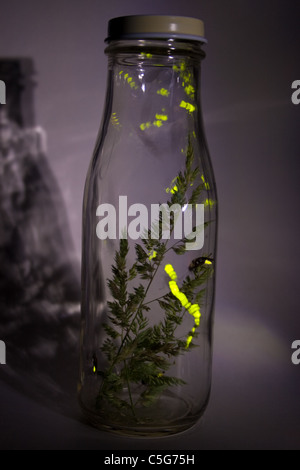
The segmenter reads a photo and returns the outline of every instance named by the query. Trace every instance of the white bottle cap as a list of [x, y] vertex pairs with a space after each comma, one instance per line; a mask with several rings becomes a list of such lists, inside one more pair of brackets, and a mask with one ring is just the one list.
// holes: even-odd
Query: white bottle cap
[[197, 41], [205, 43], [207, 42], [205, 38], [204, 23], [199, 19], [187, 17], [173, 16], [138, 15], [137, 15], [135, 16], [129, 16], [114, 18], [109, 21], [107, 43], [113, 40], [134, 39], [179, 39]]

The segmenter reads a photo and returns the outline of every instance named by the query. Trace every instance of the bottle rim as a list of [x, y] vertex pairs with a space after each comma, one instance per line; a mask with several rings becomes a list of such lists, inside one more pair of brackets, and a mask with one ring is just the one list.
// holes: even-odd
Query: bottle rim
[[194, 41], [203, 43], [207, 43], [205, 36], [205, 29], [203, 21], [197, 18], [177, 16], [151, 15], [136, 15], [132, 16], [126, 16], [114, 18], [109, 21], [108, 28], [108, 36], [105, 41], [109, 43], [116, 40], [145, 39], [178, 39]]

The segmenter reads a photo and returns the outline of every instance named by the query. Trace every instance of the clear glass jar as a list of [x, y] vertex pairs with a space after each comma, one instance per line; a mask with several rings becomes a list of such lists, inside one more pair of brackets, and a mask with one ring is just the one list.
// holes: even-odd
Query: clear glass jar
[[202, 21], [175, 17], [141, 17], [126, 17], [111, 21], [106, 52], [108, 56], [108, 84], [104, 116], [86, 182], [83, 213], [82, 316], [79, 397], [82, 408], [90, 423], [99, 428], [129, 435], [161, 436], [184, 431], [196, 423], [202, 415], [208, 403], [211, 387], [212, 339], [215, 281], [217, 218], [217, 198], [214, 177], [203, 129], [200, 99], [200, 64], [205, 55], [203, 49]]

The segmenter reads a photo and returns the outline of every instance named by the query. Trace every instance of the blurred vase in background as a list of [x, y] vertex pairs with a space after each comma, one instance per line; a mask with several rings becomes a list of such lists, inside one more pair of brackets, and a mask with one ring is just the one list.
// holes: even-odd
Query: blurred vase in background
[[[63, 196], [49, 164], [47, 158], [46, 132], [35, 123], [33, 94], [35, 85], [34, 76], [34, 65], [31, 59], [0, 59], [0, 79], [6, 83], [6, 105], [0, 105], [0, 322], [0, 336], [7, 346], [7, 365], [5, 369], [5, 377], [31, 394], [51, 400], [58, 397], [62, 399], [68, 389], [73, 391], [72, 368], [69, 364], [73, 357], [76, 364], [78, 319], [80, 298], [79, 267], [75, 259], [72, 240]], [[76, 365], [74, 365], [74, 382], [76, 384]]]

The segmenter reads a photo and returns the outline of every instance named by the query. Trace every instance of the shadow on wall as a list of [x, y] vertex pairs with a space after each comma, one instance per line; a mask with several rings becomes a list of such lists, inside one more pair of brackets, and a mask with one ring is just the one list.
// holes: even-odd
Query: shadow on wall
[[78, 353], [80, 289], [79, 267], [75, 260], [69, 227], [62, 196], [47, 161], [45, 132], [35, 125], [33, 107], [33, 62], [29, 59], [0, 60], [0, 79], [6, 83], [6, 105], [0, 105], [0, 339], [6, 343], [6, 366], [1, 367], [1, 378], [37, 400], [66, 412], [76, 399]]

